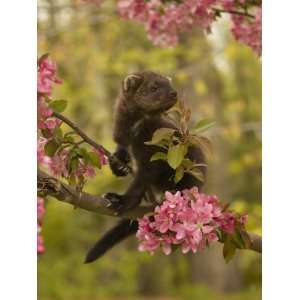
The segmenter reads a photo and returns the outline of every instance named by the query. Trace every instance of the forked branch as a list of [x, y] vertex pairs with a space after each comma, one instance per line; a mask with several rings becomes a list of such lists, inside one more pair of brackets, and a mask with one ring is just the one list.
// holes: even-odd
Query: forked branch
[[[55, 198], [60, 201], [68, 203], [76, 207], [89, 211], [105, 215], [116, 216], [115, 211], [110, 208], [110, 202], [105, 198], [99, 195], [93, 195], [88, 193], [75, 191], [77, 190], [70, 186], [40, 170], [38, 170], [38, 195], [43, 197], [47, 196], [51, 196]], [[152, 206], [140, 206], [130, 211], [118, 216], [118, 217], [134, 219], [141, 217], [150, 212], [155, 208], [151, 205]], [[262, 242], [261, 237], [255, 234], [250, 234], [251, 244], [250, 249], [257, 252], [262, 253]]]
[[[79, 192], [73, 187], [63, 182], [40, 170], [38, 170], [38, 176], [37, 180], [38, 186], [38, 195], [42, 197], [51, 196], [55, 198], [60, 201], [68, 203], [76, 207], [93, 212], [105, 215], [116, 216], [115, 211], [110, 208], [110, 203], [107, 199], [102, 196], [98, 195], [94, 195], [84, 192]], [[121, 215], [118, 215], [118, 217], [131, 218], [135, 219], [142, 216], [148, 212], [153, 210], [153, 206], [139, 206], [139, 207]]]
[[132, 167], [127, 166], [109, 151], [101, 145], [96, 142], [84, 133], [82, 129], [81, 129], [73, 122], [66, 117], [57, 112], [53, 112], [53, 116], [62, 121], [66, 124], [71, 128], [81, 137], [83, 141], [95, 148], [101, 151], [110, 159], [116, 160], [120, 166], [121, 166], [129, 170], [129, 174], [133, 172], [131, 168]]

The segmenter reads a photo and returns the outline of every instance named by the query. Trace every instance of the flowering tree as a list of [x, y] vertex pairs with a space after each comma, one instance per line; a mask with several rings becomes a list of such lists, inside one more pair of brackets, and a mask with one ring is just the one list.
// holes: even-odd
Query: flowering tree
[[[39, 168], [38, 173], [37, 225], [38, 233], [38, 253], [44, 253], [43, 239], [41, 233], [43, 215], [45, 214], [44, 197], [50, 196], [86, 210], [108, 215], [115, 216], [115, 211], [110, 208], [110, 203], [106, 198], [82, 192], [87, 179], [95, 176], [97, 171], [111, 159], [118, 160], [112, 154], [82, 131], [77, 125], [62, 114], [68, 104], [66, 100], [52, 99], [52, 90], [54, 85], [63, 83], [56, 76], [56, 66], [46, 54], [39, 58], [37, 82], [38, 131], [37, 156]], [[154, 202], [147, 206], [140, 206], [122, 215], [121, 217], [138, 218], [139, 224], [137, 235], [140, 251], [156, 252], [159, 248], [167, 255], [177, 248], [181, 248], [182, 253], [193, 252], [206, 248], [212, 243], [218, 241], [224, 244], [223, 253], [226, 262], [234, 255], [236, 249], [251, 249], [261, 253], [261, 238], [254, 234], [248, 233], [245, 228], [247, 215], [241, 215], [229, 209], [229, 205], [219, 200], [216, 196], [202, 194], [195, 188], [174, 193], [166, 191], [165, 196], [159, 204]], [[118, 0], [117, 5], [120, 16], [143, 24], [151, 41], [158, 46], [175, 46], [179, 41], [179, 34], [190, 30], [195, 26], [200, 27], [209, 32], [213, 23], [224, 13], [229, 13], [232, 23], [232, 33], [236, 39], [251, 47], [259, 56], [261, 52], [261, 0], [205, 0], [201, 1], [187, 0], [180, 1], [140, 0]], [[189, 130], [188, 123], [191, 112], [182, 105], [178, 111], [180, 116], [178, 126], [183, 142], [177, 140], [174, 146], [173, 141], [176, 136], [175, 131], [167, 132], [159, 129], [148, 144], [160, 146], [168, 146], [167, 154], [158, 151], [150, 160], [164, 159], [175, 171], [175, 182], [180, 181], [186, 171], [200, 179], [203, 176], [196, 165], [186, 159], [185, 155], [189, 144], [199, 145], [206, 152], [210, 152], [211, 144], [207, 138], [195, 134]], [[204, 120], [195, 125], [194, 131], [202, 131], [211, 125]], [[62, 130], [63, 123], [69, 127], [69, 131]], [[117, 161], [124, 168], [130, 168], [121, 162]], [[100, 4], [102, 1], [85, 1]]]
[[[262, 31], [262, 0], [149, 0], [117, 0], [117, 6], [118, 12], [122, 18], [135, 21], [143, 24], [150, 40], [156, 45], [165, 47], [174, 46], [179, 42], [179, 34], [189, 31], [195, 27], [199, 27], [209, 33], [213, 24], [224, 14], [230, 15], [231, 23], [231, 32], [236, 40], [249, 46], [260, 56], [262, 49], [261, 37]], [[98, 5], [102, 4], [102, 0], [84, 0], [88, 2]]]

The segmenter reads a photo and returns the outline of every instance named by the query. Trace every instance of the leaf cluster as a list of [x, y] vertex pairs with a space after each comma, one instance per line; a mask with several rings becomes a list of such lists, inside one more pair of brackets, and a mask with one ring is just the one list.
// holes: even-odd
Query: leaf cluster
[[212, 143], [208, 138], [202, 135], [202, 133], [210, 128], [215, 124], [211, 121], [206, 119], [199, 120], [195, 125], [190, 128], [191, 110], [185, 106], [184, 102], [178, 101], [176, 105], [171, 108], [167, 113], [166, 117], [174, 124], [174, 128], [160, 128], [154, 132], [151, 140], [144, 143], [147, 145], [154, 145], [162, 149], [156, 153], [151, 157], [150, 161], [165, 160], [171, 168], [175, 170], [175, 175], [173, 179], [177, 183], [182, 179], [185, 173], [189, 173], [201, 181], [204, 181], [204, 175], [200, 168], [207, 165], [204, 164], [198, 164], [186, 157], [190, 147], [195, 147], [200, 148], [207, 159], [212, 155]]
[[[89, 165], [96, 168], [101, 169], [102, 165], [99, 155], [90, 149], [82, 146], [85, 141], [81, 140], [77, 133], [73, 131], [66, 132], [64, 133], [60, 125], [52, 129], [46, 128], [40, 130], [41, 135], [48, 140], [44, 146], [44, 151], [47, 156], [51, 158], [58, 155], [64, 161], [67, 172], [61, 174], [67, 179], [69, 184], [74, 186], [81, 191], [86, 181], [84, 175], [77, 171], [81, 168]], [[47, 101], [48, 105], [54, 112], [61, 113], [67, 108], [67, 100], [52, 100], [48, 97]]]
[[249, 235], [245, 229], [240, 226], [238, 226], [235, 230], [233, 234], [229, 234], [222, 232], [220, 234], [221, 236], [220, 241], [224, 243], [223, 248], [223, 256], [227, 264], [234, 256], [237, 248], [238, 249], [250, 249], [251, 247], [251, 240]]

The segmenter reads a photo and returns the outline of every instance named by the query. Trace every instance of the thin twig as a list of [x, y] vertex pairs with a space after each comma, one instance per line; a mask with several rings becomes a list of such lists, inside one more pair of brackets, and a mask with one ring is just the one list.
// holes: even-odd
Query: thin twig
[[211, 9], [217, 13], [225, 13], [239, 15], [248, 17], [253, 18], [255, 18], [255, 16], [246, 12], [239, 11], [229, 10], [221, 9], [217, 8], [213, 8]]
[[86, 141], [82, 140], [80, 141], [75, 143], [77, 146], [85, 142]]
[[59, 119], [65, 123], [71, 128], [87, 143], [97, 149], [101, 151], [110, 159], [115, 161], [121, 166], [127, 169], [130, 174], [134, 174], [132, 168], [123, 162], [121, 161], [109, 151], [101, 145], [96, 142], [85, 134], [82, 129], [81, 129], [73, 122], [66, 117], [57, 112], [53, 112], [53, 116]]
[[77, 125], [67, 118], [59, 113], [55, 112], [53, 112], [53, 116], [59, 119], [65, 123], [75, 131], [84, 141], [92, 146], [97, 149], [102, 151], [107, 157], [111, 157], [112, 155], [110, 152], [101, 145], [97, 143], [85, 134]]

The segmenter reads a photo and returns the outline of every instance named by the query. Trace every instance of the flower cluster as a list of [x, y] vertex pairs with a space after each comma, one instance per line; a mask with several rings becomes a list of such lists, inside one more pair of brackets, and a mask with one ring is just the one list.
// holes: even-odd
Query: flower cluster
[[[189, 30], [196, 26], [200, 27], [207, 31], [210, 31], [211, 25], [224, 10], [231, 14], [233, 25], [232, 31], [236, 39], [246, 44], [254, 49], [260, 55], [259, 45], [261, 45], [261, 5], [248, 8], [245, 0], [204, 0], [200, 1], [196, 0], [169, 1], [155, 0], [146, 1], [144, 0], [118, 0], [118, 9], [121, 16], [126, 19], [131, 19], [139, 22], [143, 24], [147, 32], [149, 38], [155, 45], [164, 46], [173, 46], [177, 44], [178, 40], [178, 34]], [[234, 11], [242, 13], [248, 9], [257, 10], [257, 16], [253, 22], [247, 14], [243, 15], [232, 13]]]
[[56, 78], [56, 64], [50, 61], [46, 55], [41, 57], [38, 62], [38, 68], [37, 87], [38, 93], [45, 94], [49, 96], [51, 95], [54, 82], [55, 83], [59, 84], [63, 82], [62, 81]]
[[[73, 136], [74, 132], [64, 134], [60, 127], [63, 122], [52, 115], [57, 109], [60, 112], [66, 107], [66, 100], [52, 100], [51, 97], [54, 84], [58, 84], [62, 82], [56, 78], [56, 65], [48, 59], [48, 55], [44, 55], [38, 61], [37, 86], [37, 110], [38, 114], [37, 123], [38, 132], [37, 153], [37, 158], [38, 164], [44, 166], [55, 176], [62, 176], [68, 179], [70, 184], [76, 185], [77, 188], [82, 189], [86, 177], [93, 177], [95, 174], [95, 167], [101, 168], [101, 166], [107, 163], [104, 154], [101, 149], [93, 149], [89, 151], [82, 147], [79, 147], [80, 142], [76, 142]], [[38, 247], [37, 252], [41, 254], [44, 250], [43, 239], [40, 233], [42, 224], [42, 217], [44, 213], [43, 198], [38, 198], [37, 207], [38, 205], [38, 237], [37, 235]]]
[[209, 29], [210, 26], [214, 18], [214, 13], [207, 9], [215, 0], [197, 1], [199, 0], [190, 0], [182, 1], [181, 3], [171, 2], [164, 3], [163, 1], [157, 0], [143, 1], [145, 0], [120, 0], [118, 3], [119, 14], [123, 17], [129, 19], [133, 19], [144, 24], [149, 38], [155, 45], [164, 46], [173, 46], [177, 44], [178, 40], [178, 33], [189, 30], [195, 25], [200, 26], [205, 29]]
[[[61, 81], [56, 78], [56, 65], [48, 59], [47, 56], [42, 56], [38, 61], [37, 86], [37, 108], [38, 116], [37, 121], [38, 129], [46, 129], [53, 130], [60, 125], [60, 121], [50, 116], [53, 112], [46, 102], [49, 96], [51, 96], [53, 85], [61, 83]], [[37, 199], [37, 253], [40, 254], [45, 251], [43, 240], [41, 233], [43, 216], [45, 212], [44, 203], [44, 199], [39, 197]], [[37, 157], [38, 163], [43, 163], [50, 162], [50, 158], [47, 158], [44, 152], [44, 147], [46, 140], [39, 136], [38, 144]]]
[[174, 194], [167, 192], [165, 194], [165, 200], [161, 205], [156, 207], [153, 216], [145, 216], [139, 220], [139, 228], [137, 233], [137, 237], [140, 243], [139, 250], [154, 253], [157, 249], [161, 248], [166, 255], [170, 254], [174, 248], [181, 247], [182, 252], [186, 253], [190, 251], [195, 252], [204, 248], [210, 244], [219, 240], [221, 233], [233, 234], [237, 226], [244, 226], [247, 218], [226, 210], [216, 196], [200, 193], [196, 187], [179, 192], [179, 191]]
[[[40, 131], [37, 148], [37, 155], [38, 163], [42, 164], [48, 168], [53, 175], [58, 176], [68, 177], [72, 176], [76, 178], [91, 177], [95, 176], [95, 170], [92, 163], [82, 158], [75, 159], [75, 153], [71, 153], [71, 148], [66, 146], [74, 144], [72, 136], [62, 137], [62, 132], [60, 128], [62, 122], [58, 119], [52, 116], [54, 110], [51, 106], [53, 103], [60, 104], [62, 100], [54, 101], [50, 98], [52, 94], [53, 85], [62, 82], [56, 78], [56, 65], [49, 60], [47, 56], [42, 56], [38, 62], [37, 86], [38, 98], [38, 128]], [[94, 149], [93, 152], [99, 166], [106, 164], [106, 159], [102, 151]], [[51, 152], [51, 155], [47, 155], [45, 149], [48, 149], [48, 154]], [[62, 143], [64, 143], [64, 147], [62, 147]]]
[[[44, 166], [55, 176], [61, 176], [67, 178], [71, 176], [80, 177], [87, 177], [91, 178], [95, 176], [95, 167], [88, 161], [82, 158], [78, 158], [75, 170], [70, 169], [70, 155], [72, 155], [69, 149], [63, 149], [59, 152], [51, 157], [45, 154], [45, 145], [48, 141], [45, 137], [40, 137], [38, 141], [37, 150], [37, 159], [39, 164]], [[93, 153], [98, 161], [100, 166], [107, 164], [107, 160], [102, 151], [94, 149], [91, 153]]]
[[41, 57], [38, 61], [37, 85], [38, 99], [37, 105], [38, 113], [38, 128], [43, 129], [47, 128], [51, 130], [60, 125], [60, 121], [55, 118], [51, 117], [53, 110], [49, 106], [47, 102], [52, 93], [53, 85], [56, 84], [61, 84], [62, 82], [61, 80], [57, 79], [56, 74], [56, 64], [50, 61], [47, 55]]
[[42, 222], [45, 211], [44, 204], [44, 199], [39, 197], [37, 199], [37, 253], [40, 254], [44, 252], [45, 250], [43, 239], [42, 235], [41, 234]]
[[243, 16], [232, 16], [233, 27], [232, 28], [232, 34], [234, 35], [235, 39], [249, 46], [260, 56], [262, 51], [262, 11], [259, 7], [256, 12], [255, 18], [250, 20]]

